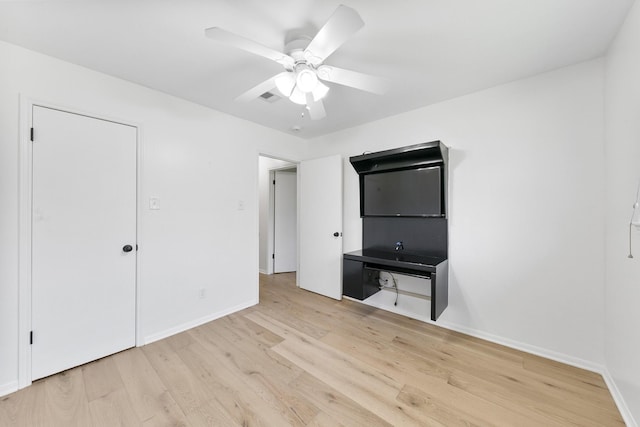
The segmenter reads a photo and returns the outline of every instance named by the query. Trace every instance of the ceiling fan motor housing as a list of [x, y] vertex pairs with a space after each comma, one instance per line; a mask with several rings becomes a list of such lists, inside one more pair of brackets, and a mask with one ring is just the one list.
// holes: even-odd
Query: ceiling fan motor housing
[[304, 51], [310, 43], [312, 39], [307, 36], [300, 36], [287, 42], [284, 49], [284, 52], [295, 59], [297, 61], [300, 59], [304, 59]]

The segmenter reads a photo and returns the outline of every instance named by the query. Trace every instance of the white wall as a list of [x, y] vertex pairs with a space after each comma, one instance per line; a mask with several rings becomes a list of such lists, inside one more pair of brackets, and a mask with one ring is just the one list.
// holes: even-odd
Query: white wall
[[440, 139], [450, 147], [449, 225], [450, 259], [449, 306], [437, 322], [583, 366], [601, 369], [604, 361], [603, 339], [604, 225], [604, 194], [603, 61], [596, 60], [519, 81], [312, 140], [311, 158], [340, 152], [344, 157], [344, 252], [361, 248], [361, 234], [357, 175], [348, 162], [348, 156]]
[[271, 256], [273, 252], [273, 237], [269, 233], [273, 230], [269, 226], [269, 212], [272, 207], [270, 205], [270, 184], [272, 180], [270, 177], [270, 171], [272, 170], [294, 165], [294, 164], [287, 161], [260, 156], [259, 161], [259, 271], [266, 274], [271, 274], [273, 270], [273, 265]]
[[608, 54], [606, 62], [606, 144], [607, 181], [605, 202], [607, 239], [606, 246], [606, 313], [605, 342], [607, 367], [637, 424], [640, 419], [640, 231], [633, 230], [634, 259], [628, 259], [628, 226], [640, 176], [640, 55], [640, 4], [636, 2]]
[[[18, 252], [18, 196], [19, 94], [43, 101], [99, 115], [140, 124], [143, 149], [140, 239], [139, 266], [141, 273], [141, 329], [144, 340], [152, 340], [236, 308], [256, 303], [258, 295], [258, 152], [266, 152], [296, 160], [307, 145], [304, 141], [155, 91], [4, 43], [0, 42], [0, 381], [0, 395], [17, 386]], [[160, 198], [161, 211], [148, 211], [148, 200], [151, 196]], [[198, 299], [198, 289], [205, 289], [206, 299]], [[244, 202], [245, 210], [237, 210], [240, 199]]]

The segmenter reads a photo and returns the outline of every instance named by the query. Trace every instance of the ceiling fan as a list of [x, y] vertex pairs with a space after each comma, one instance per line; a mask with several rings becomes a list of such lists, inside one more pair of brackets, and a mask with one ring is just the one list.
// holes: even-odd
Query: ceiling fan
[[299, 37], [287, 43], [283, 53], [218, 27], [207, 28], [204, 35], [212, 39], [272, 60], [282, 65], [285, 70], [261, 83], [236, 98], [237, 101], [249, 101], [257, 98], [264, 93], [276, 88], [293, 102], [307, 107], [311, 119], [316, 120], [321, 119], [327, 115], [322, 100], [330, 88], [320, 81], [342, 85], [377, 94], [383, 94], [387, 88], [387, 80], [378, 77], [325, 64], [324, 61], [364, 25], [363, 20], [355, 10], [341, 4], [314, 37]]

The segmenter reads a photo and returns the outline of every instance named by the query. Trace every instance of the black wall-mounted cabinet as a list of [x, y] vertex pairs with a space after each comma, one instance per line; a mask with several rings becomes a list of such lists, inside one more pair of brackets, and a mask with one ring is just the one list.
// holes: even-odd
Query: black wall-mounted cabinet
[[343, 294], [362, 301], [381, 290], [378, 282], [380, 270], [412, 275], [430, 280], [431, 294], [431, 319], [435, 321], [448, 305], [448, 271], [447, 178], [448, 148], [438, 140], [395, 149], [351, 157], [350, 162], [359, 175], [360, 185], [360, 210], [363, 226], [362, 250], [343, 254]]
[[350, 157], [350, 161], [357, 173], [362, 174], [403, 169], [412, 169], [446, 163], [448, 156], [448, 148], [439, 141], [434, 141], [372, 153], [364, 153], [361, 155]]

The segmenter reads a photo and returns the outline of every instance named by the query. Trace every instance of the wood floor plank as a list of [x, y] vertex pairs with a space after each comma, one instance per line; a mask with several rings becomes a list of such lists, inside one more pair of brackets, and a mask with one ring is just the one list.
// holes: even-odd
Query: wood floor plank
[[[456, 360], [465, 362], [469, 365], [473, 363], [480, 363], [496, 372], [500, 372], [511, 376], [520, 378], [522, 383], [530, 384], [534, 387], [547, 389], [547, 392], [562, 399], [565, 395], [570, 395], [576, 398], [586, 398], [593, 405], [597, 405], [600, 409], [617, 411], [607, 393], [601, 393], [607, 388], [600, 375], [545, 359], [540, 358], [532, 359], [532, 357], [522, 353], [519, 360], [515, 359], [506, 360], [498, 354], [488, 350], [480, 351], [479, 347], [465, 343], [450, 344], [446, 342], [437, 347], [438, 351]], [[557, 365], [559, 371], [566, 372], [565, 376], [561, 380], [555, 366]], [[537, 364], [537, 369], [527, 368], [529, 364]]]
[[182, 410], [172, 397], [169, 392], [165, 392], [159, 399], [161, 403], [159, 406], [162, 406], [162, 411], [156, 412], [149, 418], [141, 424], [146, 427], [186, 427], [191, 425]]
[[142, 350], [138, 347], [130, 350], [119, 353], [113, 356], [114, 361], [126, 390], [132, 403], [132, 405], [139, 419], [143, 421], [158, 417], [162, 418], [163, 414], [172, 413], [173, 408], [176, 404], [173, 398], [164, 385]]
[[571, 411], [558, 402], [551, 401], [537, 390], [513, 392], [513, 389], [495, 382], [491, 382], [463, 372], [456, 371], [450, 377], [448, 382], [451, 386], [459, 388], [477, 396], [482, 397], [502, 406], [513, 410], [522, 414], [531, 416], [535, 418], [544, 417], [548, 420], [547, 425], [557, 424], [555, 425], [579, 426], [583, 427], [609, 425], [617, 425], [615, 418], [608, 415], [602, 420], [595, 419], [587, 414]]
[[525, 396], [537, 396], [538, 399], [545, 398], [553, 405], [581, 416], [588, 416], [608, 422], [616, 423], [611, 416], [619, 416], [617, 412], [615, 414], [601, 407], [601, 400], [611, 399], [609, 392], [597, 399], [591, 399], [583, 394], [588, 390], [577, 390], [571, 385], [550, 377], [542, 376], [525, 370], [521, 367], [495, 360], [491, 363], [489, 358], [485, 358], [481, 363], [471, 355], [459, 352], [454, 354], [444, 352], [423, 346], [422, 343], [398, 337], [394, 343], [404, 350], [431, 361], [436, 361], [445, 366], [449, 366], [452, 371], [461, 372], [477, 377], [481, 382], [482, 380], [505, 387], [513, 393], [518, 393]]
[[275, 408], [268, 403], [258, 394], [253, 391], [237, 373], [232, 372], [222, 365], [225, 361], [216, 354], [211, 352], [200, 343], [195, 343], [178, 351], [179, 356], [188, 364], [190, 368], [198, 377], [203, 379], [205, 384], [209, 389], [209, 395], [214, 397], [238, 424], [245, 426], [272, 425], [291, 425], [286, 415], [281, 413], [280, 408]]
[[283, 342], [273, 347], [275, 351], [292, 361], [315, 377], [344, 394], [349, 396], [359, 404], [393, 425], [414, 425], [427, 424], [438, 425], [437, 421], [417, 412], [409, 414], [406, 406], [395, 400], [402, 386], [396, 382], [385, 373], [363, 363], [347, 354], [343, 353], [328, 346], [303, 333], [290, 328], [277, 320], [258, 313], [250, 313], [246, 317], [259, 324], [286, 338]]
[[324, 412], [320, 412], [308, 425], [310, 427], [344, 427], [345, 425], [335, 419], [335, 418]]
[[45, 408], [44, 415], [46, 422], [55, 425], [82, 426], [91, 424], [91, 419], [83, 375], [81, 369], [72, 369], [45, 379]]
[[226, 411], [220, 411], [221, 406], [219, 402], [212, 398], [210, 401], [206, 402], [193, 410], [185, 414], [190, 427], [207, 427], [218, 426], [223, 427], [246, 426], [249, 424], [242, 424], [233, 419]]
[[250, 337], [262, 347], [266, 347], [269, 348], [277, 344], [282, 341], [282, 338], [257, 324], [245, 320], [243, 315], [235, 313], [220, 319], [230, 331], [237, 333], [239, 335]]
[[204, 336], [207, 341], [212, 342], [219, 340], [224, 343], [227, 350], [234, 349], [234, 359], [237, 363], [241, 363], [244, 367], [238, 366], [238, 369], [244, 369], [247, 373], [252, 373], [259, 369], [262, 372], [268, 372], [270, 377], [276, 378], [278, 382], [283, 384], [297, 377], [302, 371], [299, 367], [270, 350], [274, 345], [265, 346], [252, 340], [249, 336], [242, 337], [241, 332], [237, 330], [235, 334], [224, 322], [217, 322], [214, 324], [203, 325], [202, 330], [194, 330], [193, 333], [204, 332]]
[[92, 400], [89, 404], [91, 415], [92, 424], [94, 427], [137, 426], [141, 423], [134, 411], [125, 389], [122, 388]]
[[484, 355], [496, 358], [500, 360], [510, 362], [518, 365], [522, 364], [526, 353], [519, 350], [514, 349], [501, 345], [457, 332], [453, 331], [448, 331], [449, 333], [444, 337], [442, 342], [443, 346], [451, 346], [463, 348], [478, 355]]
[[186, 347], [194, 342], [192, 337], [188, 330], [180, 333], [170, 336], [165, 339], [166, 341], [172, 349], [177, 350]]
[[41, 380], [33, 383], [30, 387], [0, 398], [0, 426], [6, 426], [27, 427], [45, 425], [45, 422], [50, 421], [46, 413], [46, 399], [45, 380]]
[[[352, 354], [363, 362], [380, 369], [400, 383], [405, 384], [399, 395], [401, 400], [411, 406], [427, 413], [433, 418], [446, 425], [462, 425], [471, 424], [486, 425], [490, 422], [481, 416], [476, 416], [462, 409], [471, 407], [484, 414], [501, 414], [500, 419], [520, 424], [524, 420], [531, 425], [561, 425], [551, 418], [531, 412], [514, 411], [495, 402], [485, 396], [474, 395], [462, 389], [456, 391], [450, 383], [451, 372], [438, 369], [437, 365], [408, 353], [404, 353], [392, 348], [373, 344], [352, 335], [346, 338], [336, 334], [328, 334], [322, 341]], [[410, 390], [424, 390], [422, 394]], [[441, 399], [446, 399], [446, 405]]]
[[385, 325], [395, 331], [404, 331], [407, 333], [424, 335], [433, 338], [431, 339], [440, 342], [448, 336], [449, 331], [443, 329], [436, 326], [384, 310], [376, 310], [368, 314], [364, 320], [374, 322], [381, 328]]
[[301, 366], [313, 376], [344, 394], [352, 397], [357, 403], [394, 426], [403, 426], [427, 424], [423, 417], [414, 418], [406, 413], [406, 406], [395, 402], [395, 397], [399, 391], [395, 390], [394, 396], [389, 396], [395, 389], [382, 381], [373, 373], [367, 373], [367, 367], [360, 367], [359, 373], [345, 376], [343, 371], [353, 369], [355, 365], [349, 362], [335, 370], [336, 366], [340, 359], [327, 358], [320, 355], [312, 356], [305, 352], [301, 354], [298, 347], [285, 340], [273, 349]]
[[186, 365], [182, 358], [176, 353], [166, 341], [159, 341], [142, 348], [145, 354], [172, 397], [178, 404], [188, 420], [196, 425], [205, 425], [209, 422], [213, 425], [242, 425], [237, 423], [231, 415], [219, 401], [212, 392], [211, 385], [206, 383], [206, 379], [194, 373], [192, 367]]
[[491, 425], [508, 427], [513, 426], [527, 426], [536, 427], [540, 426], [559, 427], [566, 425], [550, 418], [533, 413], [524, 414], [519, 411], [515, 411], [452, 386], [448, 384], [444, 386], [438, 383], [423, 384], [419, 387], [407, 384], [399, 395], [399, 399], [414, 409], [420, 411], [425, 411], [445, 425], [460, 424]]
[[284, 293], [282, 288], [271, 292], [267, 286], [261, 294], [261, 302], [265, 305], [272, 305], [280, 307], [284, 306], [288, 309], [304, 310], [304, 318], [310, 320], [317, 319], [317, 315], [321, 315], [321, 323], [331, 322], [334, 316], [338, 317], [349, 316], [363, 318], [363, 312], [369, 313], [369, 310], [359, 310], [349, 311], [341, 307], [341, 302], [334, 300], [297, 288], [290, 288]]
[[89, 402], [98, 398], [105, 396], [110, 393], [124, 387], [120, 374], [117, 368], [113, 357], [106, 357], [87, 364], [83, 365], [81, 369], [84, 381], [87, 398]]
[[504, 361], [509, 361], [514, 362], [518, 365], [522, 363], [524, 354], [523, 352], [484, 340], [454, 331], [448, 330], [394, 313], [382, 310], [378, 310], [369, 314], [365, 320], [374, 322], [377, 327], [382, 328], [381, 324], [387, 324], [391, 331], [395, 331], [396, 335], [405, 336], [409, 338], [417, 338], [421, 335], [428, 337], [428, 342], [436, 343], [446, 345], [458, 345], [470, 351], [476, 350], [480, 356], [489, 356], [493, 355]]
[[[212, 327], [205, 328], [203, 327], [192, 330], [198, 341], [207, 351], [215, 365], [227, 371], [236, 382], [244, 383], [258, 396], [262, 399], [272, 408], [279, 411], [282, 416], [287, 420], [288, 425], [304, 425], [316, 416], [319, 410], [307, 400], [290, 393], [286, 385], [286, 380], [289, 376], [290, 367], [274, 363], [260, 363], [274, 359], [268, 358], [261, 361], [257, 354], [250, 358], [245, 355], [242, 349], [237, 348], [234, 344], [225, 338], [224, 334], [216, 333]], [[298, 368], [292, 372], [297, 375]]]
[[444, 382], [448, 380], [451, 371], [443, 369], [442, 365], [416, 355], [410, 352], [405, 352], [390, 344], [373, 341], [356, 334], [341, 331], [331, 333], [324, 337], [321, 341], [335, 348], [352, 355], [360, 360], [383, 369], [387, 375], [394, 377], [400, 383], [405, 383], [412, 380], [419, 381], [424, 375], [440, 379]]
[[303, 310], [291, 309], [279, 304], [277, 307], [264, 306], [258, 311], [262, 313], [267, 313], [272, 317], [287, 325], [303, 332], [307, 335], [316, 338], [320, 338], [325, 335], [328, 331], [323, 324], [315, 324], [305, 319]]
[[405, 386], [398, 396], [399, 401], [416, 410], [428, 413], [444, 425], [448, 427], [488, 426], [494, 424], [482, 419], [475, 415], [469, 413], [464, 406], [453, 411], [448, 405], [444, 405], [439, 402], [434, 400], [431, 395], [423, 392], [423, 390], [409, 386]]
[[577, 386], [578, 388], [586, 390], [592, 390], [596, 396], [602, 396], [602, 391], [607, 389], [606, 383], [600, 374], [564, 364], [534, 355], [525, 354], [523, 358], [523, 366], [526, 370], [550, 377], [561, 378], [566, 381]]
[[[292, 389], [311, 400], [320, 408], [322, 413], [330, 415], [332, 419], [336, 419], [348, 426], [357, 427], [391, 427], [391, 424], [385, 421], [378, 416], [357, 403], [347, 396], [306, 372], [303, 372], [301, 375], [289, 384]], [[326, 416], [321, 418], [326, 421]]]

